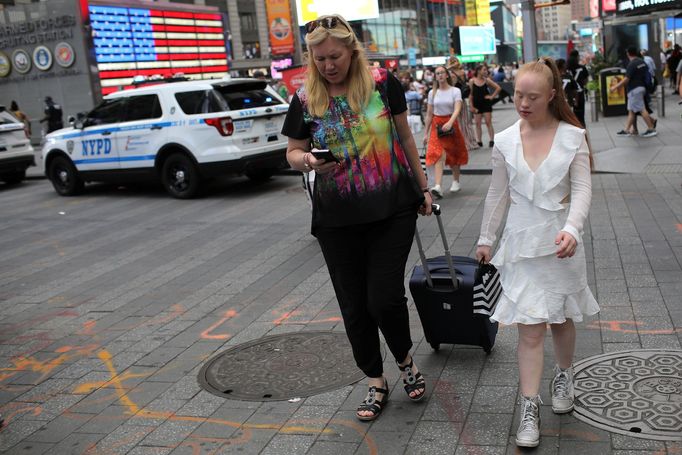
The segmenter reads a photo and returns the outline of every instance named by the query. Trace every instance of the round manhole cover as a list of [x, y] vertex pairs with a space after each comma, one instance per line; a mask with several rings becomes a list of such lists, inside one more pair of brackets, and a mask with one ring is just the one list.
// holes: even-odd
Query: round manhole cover
[[608, 431], [640, 438], [663, 440], [679, 440], [682, 433], [682, 351], [658, 350], [631, 350], [590, 357], [575, 364], [575, 416], [582, 421]]
[[233, 399], [259, 401], [273, 401], [310, 396], [324, 392], [334, 390], [361, 380], [365, 376], [356, 366], [348, 339], [344, 333], [332, 332], [297, 332], [265, 337], [236, 346], [213, 357], [202, 367], [198, 379], [201, 386], [206, 390], [216, 395]]

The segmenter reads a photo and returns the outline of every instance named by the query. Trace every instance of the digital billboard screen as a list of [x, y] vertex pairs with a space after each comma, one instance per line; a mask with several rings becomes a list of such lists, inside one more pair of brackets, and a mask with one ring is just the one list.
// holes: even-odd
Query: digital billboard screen
[[218, 13], [201, 13], [186, 11], [90, 5], [88, 9], [93, 42], [102, 90], [104, 95], [122, 88], [131, 88], [134, 76], [156, 76], [168, 77], [182, 73], [190, 79], [219, 78], [226, 75], [228, 70], [227, 50], [222, 15]]
[[378, 0], [346, 0], [342, 1], [334, 0], [296, 0], [296, 4], [298, 20], [299, 25], [301, 26], [324, 15], [336, 14], [340, 15], [349, 21], [379, 18], [379, 13]]
[[461, 52], [461, 55], [470, 55], [495, 54], [496, 50], [495, 31], [493, 27], [465, 26], [460, 26], [459, 28]]

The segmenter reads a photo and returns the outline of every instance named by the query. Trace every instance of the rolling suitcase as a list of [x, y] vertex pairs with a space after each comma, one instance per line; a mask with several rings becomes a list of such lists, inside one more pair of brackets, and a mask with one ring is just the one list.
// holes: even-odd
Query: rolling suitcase
[[469, 257], [451, 256], [440, 215], [440, 206], [434, 203], [433, 212], [436, 217], [445, 252], [444, 256], [426, 259], [418, 231], [415, 235], [422, 265], [414, 267], [409, 283], [409, 287], [423, 327], [426, 340], [434, 350], [438, 350], [441, 343], [473, 345], [482, 347], [488, 355], [493, 347], [499, 324], [491, 321], [487, 315], [474, 313], [473, 302], [473, 290], [475, 277], [479, 266], [478, 260]]

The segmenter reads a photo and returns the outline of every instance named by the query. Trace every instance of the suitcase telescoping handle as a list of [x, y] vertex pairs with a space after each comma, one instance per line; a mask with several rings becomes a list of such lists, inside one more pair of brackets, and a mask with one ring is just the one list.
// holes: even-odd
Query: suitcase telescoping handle
[[[437, 221], [444, 249], [445, 256], [453, 285], [455, 290], [459, 289], [459, 284], [453, 262], [441, 217], [441, 209], [439, 204], [432, 204], [432, 212], [435, 216]], [[434, 286], [432, 277], [429, 269], [421, 240], [417, 229], [415, 231], [415, 236], [422, 265], [428, 286], [432, 289]]]

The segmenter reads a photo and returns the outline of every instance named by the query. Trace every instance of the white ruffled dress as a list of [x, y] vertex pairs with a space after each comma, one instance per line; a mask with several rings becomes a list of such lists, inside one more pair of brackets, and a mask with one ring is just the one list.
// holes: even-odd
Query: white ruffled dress
[[[588, 214], [591, 197], [591, 180], [589, 154], [584, 131], [565, 122], [560, 123], [548, 155], [533, 173], [524, 159], [519, 121], [496, 136], [492, 155], [493, 170], [490, 188], [485, 203], [481, 233], [478, 244], [492, 246], [505, 211], [509, 207], [506, 221], [497, 250], [491, 261], [499, 270], [503, 292], [491, 319], [507, 324], [563, 323], [569, 318], [577, 322], [582, 320], [584, 316], [599, 313], [599, 307], [587, 284], [585, 254], [581, 236], [584, 223]], [[576, 238], [578, 246], [574, 257], [560, 259], [556, 257], [557, 246], [554, 242], [559, 231], [566, 231]]]

